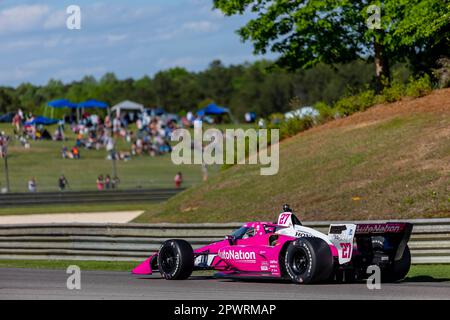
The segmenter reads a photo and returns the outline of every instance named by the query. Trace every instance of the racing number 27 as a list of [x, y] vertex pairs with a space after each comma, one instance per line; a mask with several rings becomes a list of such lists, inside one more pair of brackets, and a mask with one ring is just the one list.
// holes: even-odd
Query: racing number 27
[[279, 222], [277, 222], [281, 225], [285, 224], [290, 216], [292, 214], [282, 214], [279, 219]]
[[342, 258], [349, 258], [351, 253], [351, 244], [349, 243], [340, 243], [341, 248], [342, 252]]

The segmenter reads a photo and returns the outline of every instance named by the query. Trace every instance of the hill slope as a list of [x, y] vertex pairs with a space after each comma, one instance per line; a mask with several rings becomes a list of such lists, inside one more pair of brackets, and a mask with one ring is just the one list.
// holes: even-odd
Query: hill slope
[[317, 127], [282, 142], [280, 148], [280, 172], [274, 176], [260, 176], [258, 166], [234, 166], [207, 182], [190, 189], [163, 204], [152, 207], [136, 221], [143, 222], [209, 222], [242, 221], [252, 219], [273, 219], [284, 203], [289, 203], [304, 220], [400, 218], [450, 216], [450, 89], [436, 91], [423, 98], [376, 106], [364, 112]]

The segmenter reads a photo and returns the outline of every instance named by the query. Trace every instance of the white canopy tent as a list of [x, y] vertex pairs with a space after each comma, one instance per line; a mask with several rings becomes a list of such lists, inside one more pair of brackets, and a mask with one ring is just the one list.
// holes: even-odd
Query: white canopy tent
[[143, 105], [132, 101], [127, 100], [122, 102], [112, 107], [111, 111], [116, 114], [120, 116], [121, 112], [131, 112], [137, 111], [142, 113], [143, 111], [144, 113], [144, 107]]

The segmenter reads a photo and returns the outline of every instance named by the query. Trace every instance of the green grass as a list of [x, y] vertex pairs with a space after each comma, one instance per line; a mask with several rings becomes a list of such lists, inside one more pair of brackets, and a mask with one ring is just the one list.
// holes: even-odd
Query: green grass
[[135, 222], [221, 222], [263, 220], [274, 220], [284, 203], [289, 203], [302, 220], [322, 220], [395, 219], [445, 217], [450, 216], [450, 148], [450, 134], [448, 130], [450, 126], [450, 108], [445, 112], [406, 112], [396, 113], [393, 108], [387, 113], [375, 108], [345, 119], [345, 125], [330, 123], [305, 132], [282, 142], [280, 146], [280, 169], [278, 174], [273, 176], [260, 176], [259, 165], [238, 165], [220, 173], [205, 184], [195, 186], [161, 204], [150, 207]]
[[[48, 141], [31, 141], [31, 149], [27, 150], [22, 147], [19, 141], [12, 140], [9, 149], [9, 173], [12, 192], [27, 192], [27, 181], [32, 177], [36, 178], [38, 191], [58, 191], [57, 179], [63, 173], [69, 181], [72, 190], [96, 190], [96, 180], [99, 174], [112, 174], [112, 162], [105, 159], [107, 155], [106, 150], [89, 150], [81, 149], [81, 160], [62, 159], [60, 152], [63, 146], [70, 148], [75, 144], [75, 135], [70, 133], [67, 125], [66, 132], [68, 140], [64, 142]], [[152, 157], [148, 156], [134, 157], [130, 162], [117, 161], [117, 171], [121, 180], [120, 189], [148, 188], [173, 187], [173, 178], [178, 171], [182, 171], [184, 178], [184, 188], [200, 183], [202, 179], [202, 173], [200, 165], [185, 165], [177, 166], [173, 164], [169, 154], [159, 157]], [[6, 186], [5, 175], [3, 168], [3, 159], [0, 159], [0, 189]], [[118, 150], [130, 151], [130, 145], [119, 139], [118, 144]], [[12, 136], [12, 126], [8, 124], [0, 124], [0, 131], [4, 131]], [[220, 166], [210, 166], [209, 175], [213, 176], [220, 171]], [[216, 125], [221, 129], [240, 127], [248, 127], [248, 125]], [[56, 126], [48, 126], [48, 130], [52, 135], [55, 130]], [[206, 125], [205, 130], [211, 127]]]
[[109, 204], [69, 205], [50, 205], [28, 206], [20, 206], [20, 205], [12, 207], [0, 207], [0, 216], [7, 215], [20, 215], [41, 214], [64, 213], [76, 213], [83, 212], [81, 213], [104, 212], [129, 211], [138, 211], [145, 210], [149, 205], [148, 201], [147, 203], [116, 204], [117, 203]]
[[[129, 272], [140, 262], [106, 261], [81, 261], [59, 260], [0, 260], [0, 268], [19, 268], [42, 269], [67, 269], [68, 266], [73, 265], [77, 265], [83, 270], [117, 271]], [[405, 281], [413, 282], [428, 281], [450, 281], [450, 265], [412, 265]], [[204, 275], [211, 275], [213, 271], [205, 271], [200, 273]], [[198, 275], [200, 272], [195, 272], [194, 275]]]
[[412, 265], [410, 270], [405, 280], [406, 281], [415, 282], [438, 281], [443, 281], [450, 282], [450, 265], [441, 265], [437, 264], [435, 265]]
[[71, 265], [75, 265], [79, 266], [83, 270], [91, 270], [114, 271], [131, 271], [139, 262], [117, 261], [82, 261], [60, 260], [0, 260], [0, 268], [19, 268], [42, 269], [67, 269], [67, 267]]

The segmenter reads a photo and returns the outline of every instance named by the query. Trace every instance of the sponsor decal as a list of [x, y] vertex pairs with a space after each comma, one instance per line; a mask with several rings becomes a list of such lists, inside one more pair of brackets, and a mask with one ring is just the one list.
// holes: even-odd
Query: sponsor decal
[[401, 232], [404, 228], [404, 224], [358, 224], [357, 226], [356, 233], [396, 233]]
[[228, 249], [230, 250], [219, 251], [218, 255], [219, 255], [220, 258], [230, 260], [256, 260], [256, 256], [255, 252], [247, 252], [240, 250], [236, 250]]
[[331, 226], [330, 229], [329, 234], [339, 234], [339, 235], [348, 228], [344, 225], [333, 225], [335, 226]]
[[301, 238], [306, 237], [314, 237], [314, 236], [308, 233], [304, 232], [296, 232], [295, 237], [303, 237]]

